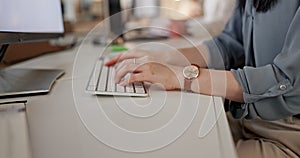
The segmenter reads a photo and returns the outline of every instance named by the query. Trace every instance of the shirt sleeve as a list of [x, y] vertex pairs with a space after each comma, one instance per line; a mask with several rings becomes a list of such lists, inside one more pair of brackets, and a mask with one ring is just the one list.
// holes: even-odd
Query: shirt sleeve
[[220, 35], [214, 37], [210, 40], [204, 42], [204, 43], [207, 47], [210, 53], [209, 54], [208, 62], [207, 64], [209, 68], [230, 70], [232, 68], [238, 68], [242, 65], [244, 65], [244, 50], [243, 46], [242, 23], [242, 10], [239, 6], [239, 2], [237, 0], [231, 17], [227, 23], [223, 31]]
[[277, 55], [273, 61], [273, 63], [262, 67], [244, 67], [243, 69], [231, 70], [242, 87], [244, 94], [244, 98], [245, 104], [243, 105], [234, 107], [232, 112], [236, 118], [244, 117], [251, 118], [259, 117], [263, 119], [272, 120], [279, 119], [298, 114], [300, 113], [300, 43], [299, 45], [300, 37], [300, 10], [299, 7], [289, 28], [282, 51]]

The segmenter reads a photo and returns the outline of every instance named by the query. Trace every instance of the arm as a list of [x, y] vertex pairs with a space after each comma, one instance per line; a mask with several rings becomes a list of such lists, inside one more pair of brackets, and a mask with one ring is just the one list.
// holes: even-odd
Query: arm
[[191, 63], [195, 63], [202, 67], [207, 67], [222, 70], [218, 70], [200, 69], [200, 75], [196, 82], [192, 82], [192, 91], [200, 93], [210, 95], [222, 96], [230, 100], [242, 103], [244, 102], [242, 89], [239, 83], [233, 73], [229, 71], [221, 71], [225, 69], [229, 70], [232, 68], [239, 67], [243, 65], [244, 58], [244, 54], [242, 28], [242, 12], [237, 3], [231, 18], [227, 24], [222, 34], [215, 36], [212, 40], [206, 41], [203, 45], [199, 46], [199, 50], [201, 50], [201, 55], [195, 53], [197, 49], [188, 48], [182, 51], [182, 53]]
[[[207, 67], [208, 55], [208, 50], [206, 46], [202, 44], [196, 47], [184, 48], [179, 49], [180, 54], [174, 52], [166, 53], [166, 60], [168, 64], [177, 65], [183, 66], [190, 65], [190, 63], [196, 64], [203, 68]], [[184, 60], [185, 59], [187, 60]]]
[[[228, 71], [226, 77], [222, 79], [227, 81], [218, 81], [228, 86], [225, 89], [222, 85], [210, 79], [210, 75], [203, 75], [199, 77], [198, 84], [200, 85], [200, 89], [193, 89], [194, 91], [206, 94], [224, 96], [231, 100], [241, 102], [241, 96], [244, 96], [242, 101], [246, 104], [233, 104], [231, 107], [231, 112], [235, 118], [240, 118], [244, 117], [249, 118], [254, 118], [258, 117], [269, 120], [274, 120], [298, 114], [300, 113], [300, 75], [299, 71], [300, 51], [300, 47], [297, 41], [300, 41], [300, 33], [299, 29], [300, 23], [300, 9], [298, 9], [288, 31], [282, 53], [278, 54], [272, 63], [261, 67], [241, 67], [244, 63], [239, 63], [239, 59], [243, 59], [242, 35], [239, 35], [241, 25], [236, 20], [231, 19], [224, 31], [221, 35], [214, 37], [214, 41], [208, 41], [206, 44], [209, 50], [209, 59], [216, 59], [216, 53], [219, 49], [224, 61], [225, 69], [238, 68], [237, 70], [232, 70], [230, 75]], [[208, 62], [208, 67], [222, 69], [222, 65], [219, 65], [220, 62], [213, 62], [212, 60]], [[209, 87], [209, 85], [215, 85], [216, 89]], [[232, 82], [228, 84], [228, 80], [232, 80]], [[213, 45], [217, 45], [218, 50]], [[237, 30], [235, 32], [229, 30]], [[209, 72], [213, 70], [205, 70]], [[237, 98], [233, 97], [237, 94]], [[205, 74], [208, 72], [202, 71]], [[236, 17], [238, 15], [234, 13]], [[205, 87], [205, 82], [207, 83]]]
[[191, 87], [192, 87], [192, 91], [203, 94], [217, 96], [221, 96], [225, 98], [233, 101], [242, 103], [243, 101], [243, 94], [242, 89], [240, 85], [235, 78], [233, 74], [229, 71], [220, 70], [200, 69], [200, 76], [195, 80], [197, 81], [193, 81]]
[[[144, 81], [152, 83], [157, 84], [167, 90], [174, 90], [179, 89], [179, 90], [183, 89], [184, 82], [183, 71], [183, 67], [171, 65], [163, 64], [137, 59], [137, 64], [134, 64], [129, 60], [122, 62], [118, 66], [116, 70], [117, 73], [116, 82], [123, 86], [135, 82]], [[197, 79], [193, 80], [191, 87], [194, 92], [208, 95], [221, 96], [234, 101], [239, 102], [243, 102], [243, 95], [241, 87], [235, 79], [233, 75], [230, 71], [218, 70], [213, 70], [201, 68], [200, 71], [200, 75]], [[129, 78], [121, 82], [121, 77], [129, 72], [133, 72]]]
[[[206, 67], [216, 69], [229, 70], [233, 68], [238, 68], [244, 65], [244, 49], [243, 45], [242, 24], [242, 11], [239, 7], [239, 4], [236, 4], [233, 14], [231, 18], [228, 22], [224, 30], [220, 35], [213, 37], [213, 39], [203, 42], [203, 44], [193, 48], [189, 48], [179, 49], [183, 56], [191, 63], [197, 64], [201, 67]], [[168, 56], [167, 60], [169, 64], [178, 63], [183, 58], [178, 56], [173, 56], [172, 53], [166, 53]], [[181, 66], [186, 66], [186, 62], [185, 65]]]
[[233, 70], [232, 71], [235, 77], [240, 84], [242, 86], [245, 104], [243, 106], [243, 114], [239, 114], [250, 118], [254, 118], [258, 116], [264, 119], [274, 120], [298, 114], [300, 113], [300, 75], [299, 71], [300, 51], [300, 46], [298, 42], [300, 41], [300, 32], [299, 28], [300, 24], [300, 10], [299, 7], [289, 28], [285, 39], [285, 43], [281, 52], [275, 58], [271, 64], [259, 67], [244, 67], [243, 69]]
[[183, 66], [190, 65], [190, 63], [193, 63], [198, 65], [202, 67], [207, 67], [208, 54], [208, 50], [206, 46], [202, 44], [196, 47], [185, 48], [179, 49], [176, 51], [162, 52], [158, 51], [154, 51], [136, 50], [132, 50], [126, 53], [123, 53], [115, 57], [108, 62], [107, 61], [106, 66], [111, 66], [119, 62], [121, 62], [128, 59], [137, 58], [142, 58], [146, 59], [146, 57], [148, 61], [162, 63], [167, 63], [172, 65]]

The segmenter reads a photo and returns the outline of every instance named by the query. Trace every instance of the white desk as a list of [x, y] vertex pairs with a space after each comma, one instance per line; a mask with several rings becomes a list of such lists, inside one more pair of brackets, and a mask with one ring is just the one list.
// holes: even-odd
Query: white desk
[[93, 96], [85, 93], [84, 90], [95, 60], [98, 56], [102, 48], [94, 46], [88, 42], [74, 49], [42, 56], [17, 65], [15, 67], [46, 68], [57, 68], [66, 70], [65, 75], [56, 82], [52, 90], [49, 94], [40, 96], [28, 97], [27, 112], [29, 127], [30, 139], [32, 146], [32, 154], [34, 158], [84, 158], [82, 157], [95, 158], [140, 157], [148, 158], [153, 157], [169, 157], [176, 158], [189, 157], [234, 158], [236, 156], [229, 128], [224, 111], [221, 98], [180, 92], [167, 92], [150, 86], [150, 96], [146, 98], [115, 97]]

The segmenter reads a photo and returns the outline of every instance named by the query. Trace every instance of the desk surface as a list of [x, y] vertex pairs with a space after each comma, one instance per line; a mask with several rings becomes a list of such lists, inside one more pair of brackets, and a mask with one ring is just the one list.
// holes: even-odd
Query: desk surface
[[[90, 157], [146, 157], [205, 157], [222, 158], [227, 157], [232, 158], [236, 157], [235, 151], [223, 107], [221, 98], [181, 92], [167, 92], [153, 86], [149, 86], [150, 96], [146, 98], [122, 97], [92, 96], [84, 92], [87, 80], [92, 70], [93, 65], [103, 48], [104, 47], [94, 46], [88, 40], [81, 45], [71, 50], [45, 55], [16, 65], [15, 67], [40, 68], [50, 68], [63, 69], [66, 71], [65, 75], [58, 80], [49, 94], [38, 96], [28, 97], [27, 112], [29, 127], [30, 139], [32, 147], [32, 156], [38, 158], [75, 158]], [[176, 46], [176, 42], [167, 41], [167, 44], [172, 43]]]

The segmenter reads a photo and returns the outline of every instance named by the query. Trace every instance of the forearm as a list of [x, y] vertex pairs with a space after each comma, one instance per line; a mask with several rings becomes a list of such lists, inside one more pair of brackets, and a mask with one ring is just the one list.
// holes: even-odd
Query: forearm
[[233, 101], [239, 102], [243, 102], [243, 95], [241, 87], [234, 77], [232, 73], [230, 71], [216, 70], [204, 69], [200, 69], [200, 75], [197, 79], [192, 82], [192, 91], [203, 94], [217, 96], [221, 96]]
[[208, 55], [208, 50], [205, 45], [200, 45], [196, 47], [184, 48], [178, 49], [178, 52], [176, 52], [168, 53], [166, 59], [167, 59], [167, 63], [175, 65], [186, 66], [192, 64], [196, 64], [200, 66], [201, 67], [207, 67]]

